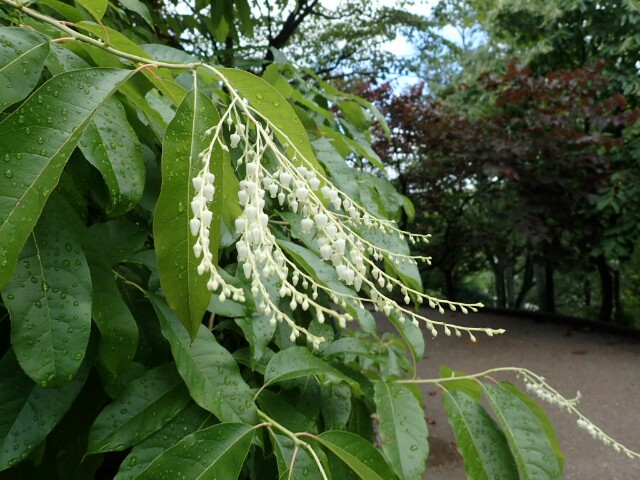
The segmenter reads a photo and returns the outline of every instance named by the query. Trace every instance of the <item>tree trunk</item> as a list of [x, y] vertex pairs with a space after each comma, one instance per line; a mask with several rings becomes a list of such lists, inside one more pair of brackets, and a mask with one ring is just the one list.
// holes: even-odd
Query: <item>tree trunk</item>
[[554, 273], [553, 268], [548, 264], [545, 268], [545, 276], [546, 282], [545, 295], [546, 311], [552, 313], [556, 313], [555, 298], [555, 290]]
[[599, 315], [599, 320], [605, 322], [610, 322], [612, 317], [613, 309], [613, 299], [614, 287], [613, 276], [610, 268], [603, 254], [597, 257], [596, 262], [597, 269], [600, 277], [601, 297], [601, 303]]
[[617, 323], [622, 323], [623, 319], [623, 309], [621, 300], [620, 289], [620, 271], [616, 269], [617, 270], [613, 270], [613, 289], [614, 315], [615, 319]]
[[521, 309], [525, 298], [527, 294], [531, 289], [534, 285], [534, 267], [532, 259], [530, 255], [527, 255], [524, 269], [522, 285], [516, 299], [515, 304], [515, 309]]
[[514, 272], [514, 265], [510, 262], [504, 270], [505, 284], [505, 294], [506, 304], [507, 308], [515, 308], [515, 295]]
[[506, 297], [505, 282], [504, 271], [502, 267], [498, 261], [498, 264], [494, 266], [495, 288], [496, 292], [496, 307], [501, 308], [506, 308]]
[[447, 294], [447, 298], [453, 301], [456, 301], [457, 294], [454, 276], [453, 271], [449, 269], [444, 270], [445, 280], [445, 285]]
[[535, 273], [535, 279], [537, 294], [537, 301], [539, 309], [541, 312], [555, 313], [555, 297], [553, 273], [553, 268], [549, 266], [536, 265], [534, 269]]
[[586, 277], [583, 282], [583, 287], [584, 297], [585, 307], [590, 307], [591, 305], [591, 285], [590, 278]]

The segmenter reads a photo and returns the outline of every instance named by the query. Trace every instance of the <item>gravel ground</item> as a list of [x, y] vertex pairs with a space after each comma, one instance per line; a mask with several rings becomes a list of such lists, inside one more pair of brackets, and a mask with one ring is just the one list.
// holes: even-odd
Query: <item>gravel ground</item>
[[[548, 382], [567, 397], [573, 397], [578, 389], [583, 396], [578, 409], [612, 437], [633, 450], [640, 452], [640, 337], [597, 332], [557, 323], [537, 323], [529, 319], [480, 314], [469, 315], [449, 314], [447, 319], [452, 323], [488, 326], [507, 329], [507, 334], [491, 338], [479, 335], [477, 343], [441, 335], [427, 340], [425, 355], [419, 365], [420, 378], [437, 378], [439, 367], [444, 364], [456, 370], [471, 373], [498, 366], [517, 366], [527, 368], [545, 377]], [[565, 458], [565, 478], [569, 480], [640, 480], [640, 460], [632, 460], [594, 440], [576, 425], [576, 419], [545, 403], [544, 407], [555, 426]], [[426, 480], [465, 480], [463, 463], [456, 449], [454, 436], [443, 409], [441, 393], [437, 387], [425, 386], [424, 391], [427, 407], [426, 413], [430, 432], [430, 451]], [[495, 376], [499, 379], [509, 380], [522, 386], [513, 376]]]

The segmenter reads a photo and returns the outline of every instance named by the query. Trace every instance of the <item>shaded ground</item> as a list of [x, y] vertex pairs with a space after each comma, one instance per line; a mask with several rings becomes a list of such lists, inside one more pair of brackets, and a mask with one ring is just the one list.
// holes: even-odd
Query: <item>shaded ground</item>
[[[640, 452], [640, 340], [638, 336], [633, 337], [592, 331], [555, 323], [536, 323], [529, 319], [477, 314], [472, 315], [448, 314], [450, 323], [481, 325], [507, 329], [507, 334], [491, 338], [479, 336], [476, 345], [464, 339], [449, 338], [441, 334], [435, 339], [428, 338], [425, 356], [419, 364], [419, 377], [424, 378], [437, 378], [440, 365], [445, 364], [456, 370], [473, 373], [492, 367], [507, 366], [525, 367], [545, 377], [549, 383], [567, 397], [573, 397], [578, 389], [583, 395], [579, 409], [609, 435], [633, 450]], [[594, 440], [576, 425], [576, 419], [547, 404], [542, 404], [555, 426], [565, 457], [565, 478], [569, 480], [605, 479], [610, 480], [640, 480], [640, 460], [632, 460]], [[425, 395], [430, 433], [430, 454], [426, 480], [462, 480], [466, 479], [462, 461], [456, 449], [453, 435], [442, 406], [442, 395], [437, 387], [428, 386], [423, 389]], [[495, 376], [522, 386], [513, 376]]]

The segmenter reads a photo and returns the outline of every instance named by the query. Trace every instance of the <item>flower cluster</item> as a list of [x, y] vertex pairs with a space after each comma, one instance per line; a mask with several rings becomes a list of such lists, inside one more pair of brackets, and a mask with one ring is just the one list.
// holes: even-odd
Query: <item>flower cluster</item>
[[[466, 304], [434, 298], [404, 284], [381, 265], [415, 264], [430, 259], [392, 251], [366, 239], [360, 232], [377, 229], [382, 235], [395, 235], [412, 243], [428, 240], [428, 236], [401, 231], [391, 221], [374, 216], [334, 185], [322, 172], [320, 167], [289, 140], [287, 136], [243, 99], [229, 85], [232, 99], [219, 123], [206, 132], [211, 143], [201, 154], [202, 169], [193, 182], [196, 192], [191, 205], [194, 214], [190, 228], [196, 239], [194, 253], [201, 261], [197, 273], [210, 275], [207, 287], [213, 291], [221, 290], [220, 299], [231, 298], [244, 301], [242, 290], [226, 284], [216, 270], [209, 248], [209, 230], [212, 214], [208, 207], [215, 193], [210, 166], [212, 153], [218, 146], [224, 150], [236, 149], [237, 172], [244, 173], [237, 199], [244, 212], [234, 222], [239, 239], [236, 246], [239, 261], [245, 276], [251, 281], [251, 292], [257, 305], [272, 323], [284, 322], [290, 327], [292, 342], [302, 334], [316, 349], [324, 339], [316, 336], [297, 324], [278, 305], [286, 301], [292, 311], [300, 308], [313, 311], [319, 323], [332, 316], [341, 328], [354, 317], [346, 311], [347, 304], [363, 309], [365, 301], [372, 304], [375, 310], [396, 315], [402, 323], [409, 320], [418, 326], [422, 321], [433, 336], [437, 335], [436, 326], [441, 326], [446, 335], [467, 333], [474, 342], [474, 332], [480, 331], [490, 336], [501, 333], [501, 329], [456, 326], [429, 319], [413, 309], [410, 303], [426, 303], [443, 314], [446, 307], [464, 312], [476, 311], [480, 304]], [[352, 288], [344, 292], [337, 292], [325, 286], [291, 260], [278, 242], [270, 227], [269, 211], [277, 205], [301, 216], [299, 223], [300, 231], [314, 241], [321, 258], [333, 266], [340, 281]], [[317, 300], [321, 291], [327, 294], [340, 309], [328, 308]], [[266, 286], [266, 280], [271, 278], [277, 281], [279, 298], [273, 298]], [[392, 299], [389, 293], [400, 290], [402, 303]], [[224, 138], [225, 124], [228, 131], [228, 148]]]
[[581, 397], [581, 393], [578, 391], [576, 395], [573, 399], [567, 399], [554, 390], [549, 388], [545, 382], [543, 377], [537, 377], [541, 380], [539, 381], [530, 377], [525, 377], [525, 386], [527, 391], [533, 394], [542, 400], [550, 404], [569, 411], [577, 406]]
[[579, 390], [573, 399], [567, 399], [547, 383], [544, 378], [528, 370], [522, 369], [517, 369], [522, 376], [527, 391], [535, 395], [542, 400], [565, 410], [578, 416], [577, 423], [578, 427], [586, 431], [595, 439], [602, 442], [604, 445], [612, 447], [617, 452], [624, 453], [630, 458], [640, 458], [640, 454], [629, 449], [606, 434], [595, 424], [577, 410], [577, 406], [581, 397]]

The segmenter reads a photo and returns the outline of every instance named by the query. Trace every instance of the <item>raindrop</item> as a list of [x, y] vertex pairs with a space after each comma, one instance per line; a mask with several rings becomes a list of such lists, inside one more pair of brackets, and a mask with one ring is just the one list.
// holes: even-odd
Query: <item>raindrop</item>
[[256, 93], [256, 97], [258, 100], [262, 100], [264, 97], [265, 96], [261, 93]]
[[276, 107], [278, 107], [280, 104], [280, 102], [276, 100], [276, 101], [273, 102], [273, 106]]
[[9, 179], [13, 178], [14, 174], [11, 170], [7, 170], [4, 172], [4, 176], [8, 179]]

